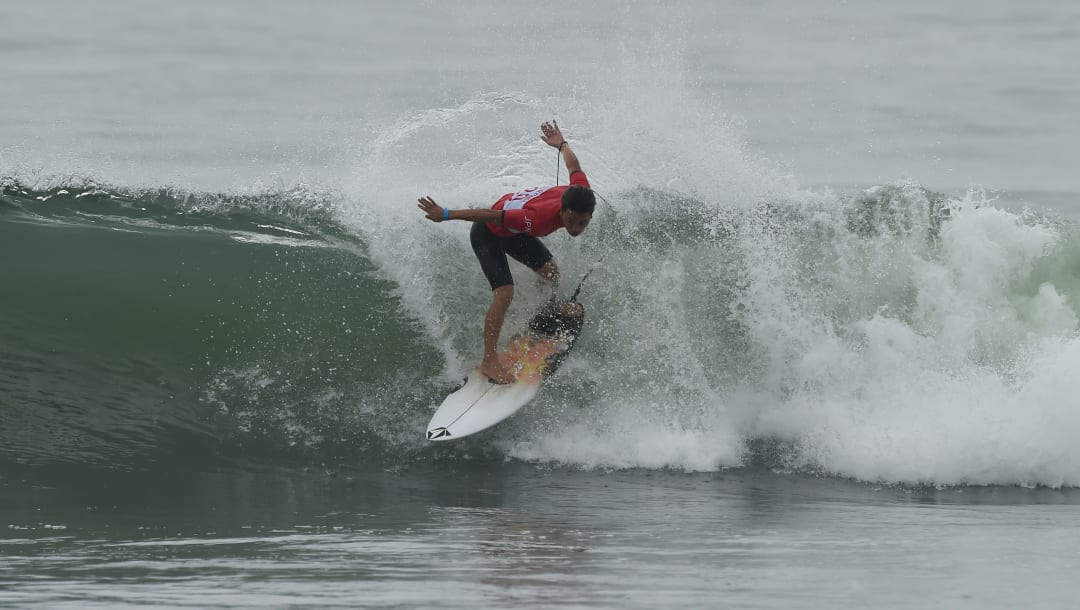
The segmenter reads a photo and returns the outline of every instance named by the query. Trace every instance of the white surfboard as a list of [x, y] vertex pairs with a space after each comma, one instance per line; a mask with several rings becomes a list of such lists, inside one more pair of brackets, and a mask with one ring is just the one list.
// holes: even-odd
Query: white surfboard
[[438, 408], [427, 427], [426, 438], [431, 441], [446, 441], [464, 437], [487, 429], [510, 417], [537, 396], [544, 382], [556, 369], [572, 346], [581, 329], [584, 312], [580, 304], [572, 301], [562, 305], [560, 314], [549, 308], [537, 315], [529, 324], [529, 330], [514, 337], [505, 351], [500, 354], [501, 363], [513, 372], [517, 381], [511, 384], [494, 384], [478, 370], [472, 371], [461, 388], [450, 394]]

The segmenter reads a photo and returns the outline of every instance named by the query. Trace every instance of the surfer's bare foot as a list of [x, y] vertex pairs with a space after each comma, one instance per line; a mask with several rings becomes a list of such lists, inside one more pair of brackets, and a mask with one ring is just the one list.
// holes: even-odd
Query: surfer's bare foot
[[496, 383], [503, 384], [507, 384], [516, 382], [516, 377], [497, 362], [490, 362], [486, 360], [479, 367], [481, 372], [490, 379]]

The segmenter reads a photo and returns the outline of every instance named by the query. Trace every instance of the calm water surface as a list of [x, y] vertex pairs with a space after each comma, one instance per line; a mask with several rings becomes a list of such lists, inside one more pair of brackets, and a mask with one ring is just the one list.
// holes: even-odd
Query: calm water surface
[[[344, 607], [476, 606], [629, 607], [893, 607], [1070, 607], [1072, 578], [1080, 559], [1076, 492], [1009, 488], [897, 489], [750, 469], [698, 475], [661, 472], [587, 473], [510, 464], [475, 466], [417, 466], [381, 471], [325, 472], [315, 468], [99, 473], [77, 484], [59, 472], [40, 477], [34, 485], [5, 480], [3, 602], [8, 606], [108, 607], [129, 604], [171, 607], [327, 606]], [[58, 488], [42, 484], [56, 475]]]

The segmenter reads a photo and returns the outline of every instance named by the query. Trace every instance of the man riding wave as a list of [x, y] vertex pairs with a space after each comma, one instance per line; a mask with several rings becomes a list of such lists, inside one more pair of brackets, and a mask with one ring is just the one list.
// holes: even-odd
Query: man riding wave
[[497, 359], [497, 349], [505, 315], [513, 299], [514, 281], [509, 269], [507, 254], [528, 267], [550, 284], [553, 296], [558, 288], [559, 271], [552, 254], [538, 238], [563, 228], [574, 238], [584, 231], [591, 220], [596, 201], [587, 178], [556, 121], [541, 124], [542, 141], [559, 150], [569, 172], [569, 185], [532, 187], [502, 196], [490, 209], [450, 209], [441, 207], [429, 196], [418, 199], [418, 206], [432, 222], [459, 220], [474, 222], [469, 239], [481, 267], [491, 286], [493, 299], [484, 320], [484, 348], [480, 371], [495, 383], [513, 383], [516, 379]]

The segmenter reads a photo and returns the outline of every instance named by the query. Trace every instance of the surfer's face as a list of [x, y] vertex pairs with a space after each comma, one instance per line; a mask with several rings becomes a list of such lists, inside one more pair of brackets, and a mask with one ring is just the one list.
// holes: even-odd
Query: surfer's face
[[561, 218], [567, 232], [572, 236], [578, 236], [585, 230], [592, 218], [592, 214], [583, 212], [577, 212], [567, 209], [563, 209], [560, 213]]

